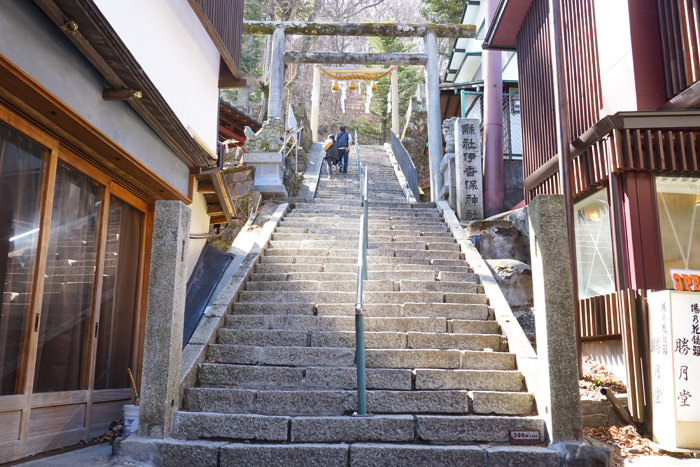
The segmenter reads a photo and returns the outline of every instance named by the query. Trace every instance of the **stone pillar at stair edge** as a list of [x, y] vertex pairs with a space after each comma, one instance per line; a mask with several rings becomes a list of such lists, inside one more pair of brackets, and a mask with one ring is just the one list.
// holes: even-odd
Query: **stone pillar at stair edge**
[[312, 134], [312, 139], [314, 142], [319, 141], [318, 134], [320, 104], [320, 65], [315, 64], [313, 68], [313, 83], [311, 101], [311, 113], [310, 122]]
[[270, 80], [268, 100], [268, 117], [276, 117], [283, 118], [283, 111], [282, 106], [284, 86], [284, 66], [285, 44], [285, 33], [283, 27], [276, 27], [273, 33], [272, 40], [271, 62], [270, 73]]
[[182, 354], [182, 347], [186, 281], [184, 256], [189, 236], [191, 211], [185, 204], [179, 201], [156, 201], [154, 215], [144, 344], [139, 429], [139, 435], [156, 438], [165, 438], [170, 431], [173, 414], [179, 407], [179, 388]]
[[440, 191], [443, 185], [440, 167], [442, 159], [441, 116], [439, 82], [437, 40], [434, 31], [428, 31], [424, 37], [425, 49], [427, 56], [427, 62], [425, 68], [428, 129], [429, 163], [431, 188], [430, 186], [431, 201], [438, 201], [440, 198]]
[[391, 68], [391, 98], [392, 110], [391, 108], [392, 116], [392, 130], [397, 137], [401, 136], [400, 135], [399, 104], [398, 76], [398, 68], [395, 64]]
[[539, 413], [545, 421], [548, 428], [550, 443], [582, 439], [582, 421], [578, 379], [573, 299], [570, 277], [570, 262], [567, 235], [565, 202], [562, 195], [539, 195], [528, 205], [532, 264], [532, 275], [539, 374], [538, 388], [535, 392]]

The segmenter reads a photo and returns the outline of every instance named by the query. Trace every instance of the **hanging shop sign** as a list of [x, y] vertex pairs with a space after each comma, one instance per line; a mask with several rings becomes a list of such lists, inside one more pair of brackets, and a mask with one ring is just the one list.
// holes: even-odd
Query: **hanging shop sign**
[[696, 292], [700, 291], [700, 270], [674, 269], [670, 269], [669, 272], [674, 283], [675, 290], [682, 291], [691, 291]]

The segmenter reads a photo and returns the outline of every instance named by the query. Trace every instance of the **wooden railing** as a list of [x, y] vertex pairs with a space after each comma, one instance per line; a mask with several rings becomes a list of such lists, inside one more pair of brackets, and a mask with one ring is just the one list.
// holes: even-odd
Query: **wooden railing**
[[580, 300], [579, 310], [581, 327], [580, 327], [582, 340], [619, 339], [621, 336], [617, 293], [588, 298]]
[[647, 417], [646, 412], [650, 400], [644, 398], [649, 396], [649, 370], [644, 363], [648, 361], [648, 324], [646, 300], [642, 292], [629, 289], [602, 296], [588, 298], [579, 301], [579, 314], [581, 321], [581, 340], [621, 339], [624, 352], [625, 367], [627, 371], [628, 407], [631, 416], [634, 421], [640, 423], [645, 422]]

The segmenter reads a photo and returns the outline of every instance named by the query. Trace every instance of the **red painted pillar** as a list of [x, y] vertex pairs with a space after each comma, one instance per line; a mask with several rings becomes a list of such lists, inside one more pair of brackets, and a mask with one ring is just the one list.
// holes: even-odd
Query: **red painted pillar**
[[[484, 82], [484, 214], [488, 217], [502, 212], [504, 208], [504, 173], [503, 150], [503, 122], [502, 67], [501, 51], [493, 50], [483, 50], [482, 55], [482, 61]], [[486, 25], [491, 22], [499, 0], [487, 0]]]

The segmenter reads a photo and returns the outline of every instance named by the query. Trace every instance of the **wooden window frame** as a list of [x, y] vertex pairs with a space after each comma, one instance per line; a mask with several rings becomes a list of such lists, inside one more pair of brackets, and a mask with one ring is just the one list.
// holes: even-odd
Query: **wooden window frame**
[[[1, 443], [0, 447], [10, 455], [9, 459], [1, 458], [0, 462], [35, 452], [41, 444], [41, 436], [29, 438], [30, 418], [32, 409], [73, 404], [84, 404], [85, 415], [82, 428], [76, 428], [66, 433], [53, 433], [67, 443], [96, 436], [99, 433], [91, 433], [93, 404], [103, 402], [128, 402], [132, 396], [131, 388], [93, 390], [97, 343], [96, 329], [99, 323], [109, 207], [111, 196], [115, 196], [143, 214], [143, 223], [140, 241], [138, 277], [137, 282], [137, 302], [132, 333], [132, 359], [129, 365], [140, 383], [147, 298], [148, 265], [150, 261], [150, 252], [154, 206], [128, 189], [118, 184], [108, 173], [101, 170], [41, 128], [0, 103], [0, 121], [43, 146], [47, 151], [42, 158], [40, 203], [39, 207], [39, 229], [30, 292], [30, 303], [25, 312], [25, 326], [20, 344], [20, 360], [18, 364], [18, 384], [20, 392], [14, 395], [0, 396], [0, 412], [21, 411], [19, 439]], [[73, 391], [38, 393], [33, 392], [38, 340], [40, 325], [34, 326], [34, 322], [40, 323], [51, 220], [57, 171], [59, 160], [99, 183], [102, 199], [101, 214], [97, 237], [97, 252], [95, 278], [93, 285], [91, 311], [87, 319], [84, 336], [84, 347], [81, 365], [81, 389]]]

